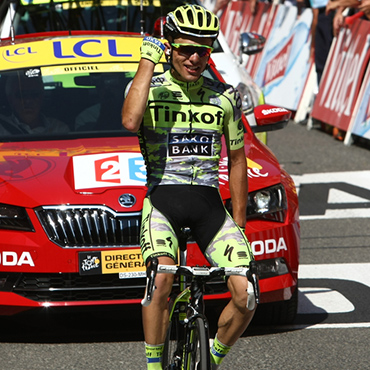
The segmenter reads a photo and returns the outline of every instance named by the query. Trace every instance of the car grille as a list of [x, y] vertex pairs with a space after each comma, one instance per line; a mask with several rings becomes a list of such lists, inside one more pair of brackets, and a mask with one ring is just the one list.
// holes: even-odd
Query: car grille
[[[34, 301], [40, 302], [105, 301], [110, 301], [142, 299], [144, 294], [146, 278], [119, 279], [118, 274], [81, 276], [77, 273], [64, 273], [60, 274], [50, 273], [0, 273], [0, 278], [7, 281], [6, 286], [1, 291], [9, 291]], [[224, 281], [212, 281], [207, 284], [205, 294], [221, 294], [227, 291]], [[178, 286], [175, 282], [174, 289], [176, 290]]]
[[105, 206], [62, 206], [58, 207], [52, 206], [45, 206], [35, 209], [36, 213], [42, 225], [50, 240], [60, 246], [65, 248], [76, 247], [81, 248], [104, 247], [117, 247], [133, 245], [139, 245], [139, 237], [141, 218], [141, 212], [131, 213], [117, 213]]
[[[143, 297], [145, 286], [145, 278], [125, 279], [119, 279], [118, 274], [113, 274], [90, 276], [81, 276], [76, 273], [50, 274], [23, 273], [25, 274], [14, 274], [13, 278], [15, 281], [12, 291], [17, 294], [29, 299], [40, 302], [85, 301], [122, 300], [140, 299]], [[12, 278], [8, 276], [8, 281]]]

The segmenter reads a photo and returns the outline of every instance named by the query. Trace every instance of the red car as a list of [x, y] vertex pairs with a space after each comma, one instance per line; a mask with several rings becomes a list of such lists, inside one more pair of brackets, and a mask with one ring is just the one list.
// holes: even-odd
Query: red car
[[[139, 247], [139, 236], [142, 202], [146, 192], [144, 163], [136, 136], [124, 130], [121, 124], [120, 113], [126, 85], [133, 77], [137, 68], [142, 37], [122, 33], [73, 31], [30, 35], [0, 40], [0, 299], [0, 315], [10, 315], [33, 308], [139, 304], [144, 293], [145, 273]], [[259, 266], [262, 309], [271, 310], [265, 322], [286, 323], [293, 321], [297, 308], [297, 281], [300, 235], [297, 192], [291, 177], [280, 166], [272, 152], [258, 140], [245, 118], [245, 137], [248, 166], [249, 188], [246, 231]], [[291, 113], [281, 108], [263, 105], [254, 108], [258, 125], [253, 129], [263, 131], [280, 128], [288, 122]], [[232, 208], [228, 184], [227, 157], [224, 151], [220, 163], [220, 191], [227, 207]], [[229, 297], [222, 281], [211, 283], [207, 298], [218, 301]], [[206, 263], [196, 244], [190, 240], [188, 247], [188, 260], [191, 265]], [[205, 74], [213, 79], [222, 79], [212, 64]], [[156, 74], [169, 68], [164, 59], [156, 68]]]

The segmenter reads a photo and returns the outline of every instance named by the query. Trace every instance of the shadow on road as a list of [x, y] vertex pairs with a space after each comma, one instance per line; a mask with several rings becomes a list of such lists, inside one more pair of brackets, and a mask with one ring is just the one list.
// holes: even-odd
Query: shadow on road
[[49, 308], [42, 311], [31, 311], [9, 317], [3, 316], [0, 317], [0, 342], [29, 343], [77, 343], [143, 341], [143, 334], [141, 319], [141, 307], [134, 309], [92, 309], [81, 311], [63, 309], [63, 312]]

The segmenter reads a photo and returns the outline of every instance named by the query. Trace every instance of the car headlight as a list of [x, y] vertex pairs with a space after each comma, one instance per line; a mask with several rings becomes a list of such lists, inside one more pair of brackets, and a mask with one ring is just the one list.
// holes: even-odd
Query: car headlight
[[280, 258], [268, 259], [256, 261], [257, 263], [258, 275], [260, 280], [273, 277], [284, 275], [290, 272], [289, 271], [289, 270], [286, 262], [284, 258], [278, 257]]
[[237, 86], [237, 91], [238, 89], [242, 102], [242, 111], [246, 114], [248, 114], [252, 112], [254, 107], [253, 97], [251, 91], [249, 87], [243, 83], [239, 83]]
[[0, 229], [20, 230], [25, 231], [34, 231], [34, 229], [26, 211], [24, 208], [20, 207], [3, 204], [0, 204]]
[[[279, 222], [284, 222], [286, 216], [287, 204], [286, 193], [283, 185], [280, 184], [259, 190], [248, 194], [247, 215], [247, 219], [256, 219], [256, 218]], [[232, 203], [230, 199], [228, 199], [225, 205], [228, 210], [232, 215]]]

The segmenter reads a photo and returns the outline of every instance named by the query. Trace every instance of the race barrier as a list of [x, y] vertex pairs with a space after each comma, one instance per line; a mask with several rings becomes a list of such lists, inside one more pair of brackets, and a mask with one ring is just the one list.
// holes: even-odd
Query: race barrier
[[317, 86], [315, 69], [310, 53], [312, 13], [311, 9], [306, 9], [299, 15], [295, 6], [258, 2], [255, 14], [251, 13], [249, 1], [231, 1], [221, 16], [221, 29], [234, 53], [239, 56], [239, 36], [241, 32], [255, 32], [263, 35], [267, 41], [262, 53], [249, 57], [244, 66], [257, 84], [262, 88], [267, 103], [284, 107], [295, 112], [295, 121], [299, 122], [309, 115], [319, 121], [347, 132], [344, 144], [351, 144], [351, 134], [370, 139], [369, 105], [370, 83], [369, 71], [366, 71], [370, 56], [370, 21], [358, 19], [352, 19], [333, 41], [319, 88]]
[[366, 93], [369, 83], [368, 72], [365, 76], [370, 57], [370, 21], [357, 19], [348, 27], [341, 29], [337, 37], [333, 41], [323, 74], [319, 89], [313, 107], [311, 115], [314, 118], [346, 132], [348, 136], [345, 140], [345, 144], [350, 144], [350, 136], [352, 133], [364, 137], [366, 131], [359, 127], [366, 126], [366, 120], [367, 114], [361, 116], [360, 111], [364, 112], [368, 111], [369, 100], [368, 95], [366, 100]]
[[254, 16], [251, 12], [248, 1], [231, 1], [221, 17], [221, 29], [234, 53], [239, 56], [239, 36], [241, 32], [255, 32], [263, 35], [267, 40], [263, 52], [249, 58], [246, 68], [254, 80], [263, 90], [266, 102], [273, 105], [279, 105], [291, 110], [296, 111], [307, 80], [312, 62], [310, 58], [310, 29], [312, 21], [312, 9], [305, 9], [298, 18], [297, 7], [291, 6], [270, 4], [261, 2], [257, 3], [257, 10]]
[[345, 138], [345, 144], [351, 144], [352, 134], [359, 136], [368, 140], [370, 140], [370, 68], [367, 69], [357, 101], [357, 105], [355, 108], [355, 113], [351, 122]]

